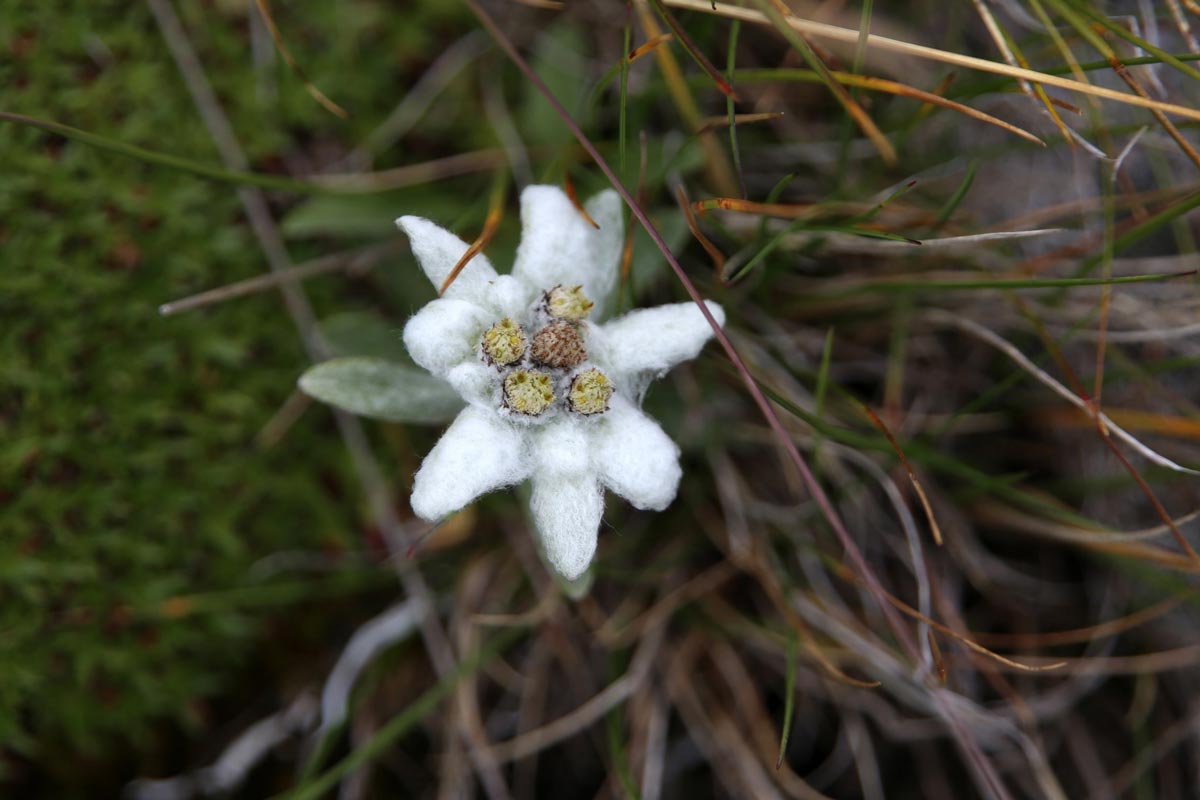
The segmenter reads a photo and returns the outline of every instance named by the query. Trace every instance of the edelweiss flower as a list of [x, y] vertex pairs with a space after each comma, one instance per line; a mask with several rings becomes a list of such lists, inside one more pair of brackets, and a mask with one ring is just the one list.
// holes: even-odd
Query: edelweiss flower
[[[610, 189], [591, 199], [585, 207], [600, 228], [593, 228], [558, 187], [532, 185], [521, 194], [523, 234], [511, 275], [498, 275], [484, 255], [474, 256], [440, 299], [433, 300], [409, 320], [402, 336], [415, 362], [448, 382], [468, 403], [425, 459], [414, 480], [411, 503], [416, 514], [429, 521], [439, 520], [488, 492], [529, 479], [532, 483], [531, 509], [542, 552], [549, 565], [569, 583], [582, 578], [594, 556], [606, 487], [641, 509], [662, 510], [674, 500], [681, 474], [678, 447], [640, 408], [647, 383], [680, 362], [694, 358], [713, 332], [695, 304], [684, 303], [634, 311], [602, 325], [596, 324], [613, 301], [623, 237], [620, 198]], [[414, 254], [433, 285], [439, 287], [468, 248], [464, 241], [426, 219], [408, 215], [396, 221], [409, 237]], [[708, 303], [709, 310], [722, 325], [725, 316], [719, 305]]]

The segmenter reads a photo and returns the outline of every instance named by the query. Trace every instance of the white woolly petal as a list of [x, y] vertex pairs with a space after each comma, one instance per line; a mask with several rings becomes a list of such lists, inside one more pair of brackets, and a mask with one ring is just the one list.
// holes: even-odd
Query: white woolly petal
[[586, 474], [570, 477], [538, 471], [532, 479], [531, 510], [542, 551], [548, 564], [567, 581], [575, 581], [585, 573], [595, 553], [599, 526], [603, 512], [603, 490], [593, 475]]
[[[712, 328], [694, 303], [689, 302], [633, 311], [602, 326], [601, 335], [604, 356], [613, 370], [623, 378], [635, 378], [638, 373], [660, 374], [680, 363], [695, 358], [713, 333]], [[716, 303], [705, 301], [706, 306], [720, 326], [724, 324], [725, 316], [723, 309]]]
[[601, 228], [596, 229], [586, 221], [562, 190], [554, 186], [529, 186], [521, 194], [522, 237], [512, 273], [534, 289], [547, 290], [559, 284], [569, 287], [582, 284], [586, 295], [596, 304], [594, 316], [601, 316], [615, 289], [623, 234], [620, 197], [612, 190], [601, 192], [587, 202], [584, 207]]
[[486, 406], [494, 410], [499, 400], [498, 396], [501, 379], [500, 374], [496, 369], [477, 360], [468, 360], [453, 367], [445, 374], [445, 379], [461, 398], [470, 404]]
[[416, 363], [436, 375], [442, 376], [455, 365], [474, 358], [482, 336], [491, 323], [489, 316], [475, 304], [458, 299], [440, 298], [430, 302], [409, 320], [403, 331], [403, 340], [410, 355]]
[[500, 275], [487, 287], [486, 296], [481, 299], [481, 305], [493, 313], [497, 319], [508, 317], [520, 322], [525, 317], [528, 307], [535, 297], [535, 293], [521, 281], [510, 275]]
[[411, 500], [413, 511], [424, 520], [435, 521], [462, 508], [483, 494], [524, 480], [529, 475], [523, 434], [498, 418], [493, 412], [470, 406], [461, 412], [424, 460], [414, 479]]
[[[441, 285], [468, 249], [468, 245], [452, 233], [424, 218], [413, 216], [403, 216], [396, 220], [397, 226], [407, 234], [416, 259], [435, 288], [440, 290]], [[484, 254], [476, 254], [465, 266], [443, 296], [473, 301], [479, 304], [486, 297], [489, 285], [498, 275]]]
[[678, 447], [655, 421], [618, 395], [614, 397], [610, 409], [596, 425], [590, 429], [592, 462], [604, 485], [639, 509], [662, 511], [674, 500], [681, 477]]
[[589, 439], [585, 431], [585, 425], [567, 415], [563, 414], [538, 429], [533, 435], [531, 452], [535, 468], [539, 473], [572, 477], [583, 474], [590, 469], [589, 452]]

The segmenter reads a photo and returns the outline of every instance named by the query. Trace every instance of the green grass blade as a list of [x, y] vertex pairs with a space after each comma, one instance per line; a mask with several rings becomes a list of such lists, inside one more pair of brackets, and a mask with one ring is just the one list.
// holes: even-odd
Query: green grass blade
[[873, 0], [865, 0], [861, 13], [859, 35], [855, 48], [852, 72], [860, 75], [864, 66], [873, 14]]
[[[764, 202], [767, 204], [772, 204], [776, 202], [790, 183], [797, 177], [797, 173], [791, 172], [780, 178], [767, 195]], [[765, 215], [760, 220], [756, 235], [760, 239], [766, 236], [768, 219]]]
[[623, 706], [616, 706], [606, 717], [606, 731], [608, 744], [612, 759], [613, 767], [626, 797], [633, 798], [639, 800], [641, 796], [629, 764], [627, 749], [621, 733], [622, 727], [622, 715], [620, 711]]
[[964, 200], [974, 182], [978, 168], [978, 161], [972, 161], [968, 166], [966, 174], [963, 180], [940, 211], [933, 224], [930, 228], [927, 235], [931, 235], [941, 230]]
[[[1050, 519], [1056, 519], [1073, 524], [1095, 528], [1096, 522], [1047, 500], [1043, 496], [1022, 490], [1014, 484], [1025, 476], [995, 476], [981, 470], [917, 439], [899, 442], [910, 460], [943, 474], [958, 478], [969, 484], [971, 491], [1008, 501], [1022, 508], [1044, 514]], [[755, 381], [767, 398], [829, 439], [857, 449], [874, 451], [894, 457], [895, 453], [893, 446], [884, 436], [848, 428], [830, 423], [807, 411], [761, 380]], [[855, 403], [859, 402], [849, 391], [831, 383], [830, 387], [838, 394]]]
[[[1112, 241], [1112, 253], [1115, 255], [1140, 241], [1176, 219], [1200, 206], [1200, 191], [1185, 198], [1180, 202], [1162, 211], [1118, 236]], [[1104, 252], [1092, 255], [1083, 261], [1081, 272], [1089, 271], [1103, 260]]]
[[1114, 54], [1112, 50], [1099, 34], [1064, 0], [1045, 0], [1048, 4], [1074, 28], [1078, 35], [1086, 41], [1098, 52], [1106, 57]]
[[61, 123], [9, 112], [0, 112], [0, 121], [6, 121], [40, 129], [97, 149], [128, 157], [146, 163], [153, 164], [223, 182], [298, 193], [337, 192], [334, 188], [307, 181], [244, 171], [232, 170], [122, 142]]
[[918, 246], [920, 242], [905, 236], [888, 232], [865, 229], [847, 225], [814, 225], [805, 221], [798, 221], [790, 224], [778, 233], [757, 253], [733, 275], [727, 278], [727, 282], [731, 284], [739, 281], [760, 265], [771, 253], [779, 247], [788, 236], [800, 232], [829, 233], [842, 233], [870, 238], [901, 242]]
[[663, 4], [661, 0], [650, 0], [651, 5], [667, 25], [680, 45], [723, 94], [729, 97], [736, 98], [736, 94], [731, 83], [726, 80], [709, 60], [671, 13]]
[[[825, 419], [826, 405], [829, 387], [829, 376], [832, 363], [832, 352], [834, 337], [834, 329], [831, 325], [827, 330], [823, 344], [822, 354], [816, 377], [814, 392], [814, 414], [821, 419]], [[814, 429], [812, 436], [812, 458], [814, 474], [819, 478], [823, 475], [823, 464], [820, 454], [825, 438], [821, 431]]]
[[1194, 271], [1174, 273], [1160, 273], [1110, 278], [1072, 278], [941, 280], [881, 281], [814, 294], [813, 298], [839, 297], [875, 291], [889, 291], [908, 292], [992, 289], [1050, 289], [1070, 287], [1099, 286], [1157, 282], [1195, 275]]
[[814, 396], [815, 412], [818, 418], [823, 418], [829, 387], [829, 376], [832, 359], [832, 350], [834, 338], [834, 328], [830, 327], [827, 331], [823, 345], [821, 361], [819, 365]]
[[[810, 69], [798, 68], [745, 68], [736, 70], [733, 77], [739, 84], [766, 83], [777, 81], [788, 81], [810, 83], [823, 83], [821, 77]], [[946, 97], [961, 100], [1000, 92], [1017, 90], [1017, 79], [1003, 77], [993, 78], [989, 77], [973, 81], [956, 81]], [[1140, 56], [1115, 59], [1124, 66], [1137, 66], [1162, 64], [1164, 60], [1155, 56]], [[1079, 69], [1084, 72], [1111, 70], [1112, 64], [1106, 60], [1080, 62]], [[1072, 74], [1072, 67], [1068, 65], [1038, 67], [1039, 72], [1049, 75], [1061, 76]], [[1200, 61], [1200, 54], [1171, 54], [1173, 59], [1183, 62]], [[698, 84], [703, 80], [701, 75], [689, 78], [689, 83], [694, 82]]]
[[890, 165], [895, 164], [898, 159], [894, 148], [871, 118], [834, 77], [828, 68], [803, 37], [789, 25], [778, 9], [768, 0], [753, 0], [775, 28], [801, 56], [847, 112], [855, 121], [866, 136], [871, 140], [885, 162]]
[[1080, 12], [1090, 19], [1118, 37], [1153, 55], [1164, 63], [1195, 80], [1200, 80], [1200, 72], [1173, 55], [1159, 48], [1116, 23], [1104, 14], [1085, 4], [1072, 0], [1071, 5]]
[[[726, 96], [726, 103], [732, 158], [735, 171], [737, 175], [743, 198], [747, 198], [747, 193], [737, 136], [735, 100], [732, 96]], [[737, 44], [740, 31], [740, 20], [734, 20], [731, 24], [729, 34], [727, 68], [726, 75], [731, 85], [734, 79]]]
[[627, 116], [629, 55], [632, 45], [632, 26], [630, 17], [631, 9], [627, 6], [623, 37], [623, 49], [618, 63], [620, 80], [619, 89], [619, 128], [618, 132], [619, 164], [620, 174], [623, 180], [627, 179], [626, 167], [627, 139]]
[[852, 225], [831, 225], [827, 224], [817, 225], [809, 225], [800, 228], [802, 232], [833, 233], [841, 233], [868, 238], [899, 242], [915, 246], [920, 245], [920, 241], [904, 235], [891, 232], [862, 228]]
[[791, 631], [788, 639], [786, 655], [785, 698], [784, 718], [781, 727], [781, 735], [776, 764], [776, 769], [780, 768], [784, 760], [787, 746], [789, 741], [795, 704], [795, 689], [797, 669], [797, 645], [795, 632]]
[[[839, 146], [834, 185], [836, 194], [840, 195], [847, 176], [852, 128], [852, 121], [848, 117], [843, 117], [839, 133]], [[873, 12], [873, 0], [865, 0], [860, 17], [859, 36], [856, 43], [854, 57], [851, 71], [855, 74], [860, 74], [865, 60]], [[856, 101], [861, 97], [857, 89], [851, 89], [850, 94]]]
[[879, 215], [890, 203], [906, 194], [918, 185], [916, 180], [911, 180], [906, 182], [872, 207], [867, 211], [852, 217], [847, 221], [852, 223], [870, 221]]

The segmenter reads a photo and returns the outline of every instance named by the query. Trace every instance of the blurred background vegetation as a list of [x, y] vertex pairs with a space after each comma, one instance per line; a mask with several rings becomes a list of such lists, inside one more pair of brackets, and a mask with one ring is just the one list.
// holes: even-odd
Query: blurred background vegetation
[[[790, 40], [776, 27], [643, 4], [494, 2], [485, 5], [649, 210], [700, 290], [731, 311], [730, 332], [882, 586], [906, 605], [881, 603], [716, 346], [651, 393], [646, 405], [685, 450], [680, 500], [661, 516], [609, 502], [592, 596], [570, 603], [536, 563], [520, 503], [509, 492], [488, 497], [427, 539], [404, 505], [410, 479], [437, 428], [367, 422], [368, 455], [331, 413], [294, 390], [311, 357], [274, 288], [163, 316], [160, 304], [264, 274], [268, 260], [242, 209], [252, 181], [195, 174], [223, 159], [153, 14], [170, 4], [0, 1], [0, 111], [70, 125], [103, 141], [6, 118], [0, 128], [0, 775], [14, 796], [115, 796], [137, 777], [197, 776], [255, 723], [290, 707], [301, 720], [226, 792], [320, 796], [341, 777], [344, 796], [867, 796], [1190, 796], [1197, 774], [1196, 533], [1188, 513], [1197, 506], [1198, 438], [1194, 213], [1199, 185], [1194, 122], [1050, 87], [1056, 106], [1012, 79], [821, 38]], [[335, 269], [302, 282], [329, 352], [407, 361], [397, 336], [405, 318], [433, 296], [391, 222], [400, 213], [420, 213], [472, 240], [483, 224], [498, 170], [514, 185], [571, 182], [582, 197], [606, 185], [552, 109], [460, 3], [306, 2], [273, 9], [286, 63], [256, 2], [178, 3], [181, 26], [255, 175], [271, 179], [342, 176], [265, 193], [294, 265], [333, 256]], [[1146, 96], [1196, 108], [1192, 3], [795, 3], [797, 15], [995, 61], [1020, 63], [1132, 94], [1104, 59], [1150, 61], [1129, 71]], [[345, 729], [314, 731], [307, 707], [361, 625], [424, 590], [433, 612], [416, 634], [385, 646], [359, 679]], [[640, 306], [687, 299], [648, 237], [634, 235], [627, 302]], [[822, 83], [812, 61], [905, 84], [889, 90], [841, 79], [897, 152], [890, 159]], [[1074, 397], [1096, 395], [1145, 450], [1105, 438], [1045, 377]], [[515, 187], [488, 255], [503, 270], [519, 238]], [[943, 95], [1029, 130], [1040, 143], [934, 103]], [[694, 202], [730, 197], [733, 212], [698, 207], [703, 244], [689, 231], [679, 192]], [[191, 782], [133, 784], [131, 796], [181, 797], [205, 786]], [[695, 53], [732, 75], [732, 105]], [[1096, 280], [1184, 273], [1183, 277], [1102, 288]], [[438, 662], [438, 635], [446, 639], [460, 672]], [[341, 119], [313, 97], [315, 86], [349, 113]], [[1007, 654], [1015, 666], [962, 644], [965, 638]], [[127, 146], [188, 160], [175, 166]]]

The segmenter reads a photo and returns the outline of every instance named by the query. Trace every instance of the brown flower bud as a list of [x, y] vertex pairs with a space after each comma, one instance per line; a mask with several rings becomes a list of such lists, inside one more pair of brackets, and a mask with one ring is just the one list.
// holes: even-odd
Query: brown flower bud
[[577, 329], [569, 323], [556, 320], [540, 330], [532, 338], [531, 355], [534, 361], [540, 364], [554, 368], [568, 368], [578, 365], [586, 359], [587, 355], [582, 337]]

